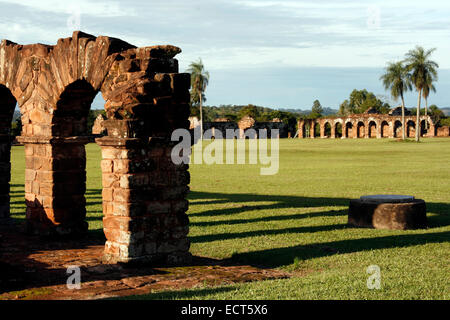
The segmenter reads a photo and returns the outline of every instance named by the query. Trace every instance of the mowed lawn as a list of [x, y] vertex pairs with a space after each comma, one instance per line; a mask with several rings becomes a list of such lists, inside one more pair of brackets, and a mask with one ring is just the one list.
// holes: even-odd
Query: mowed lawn
[[[260, 176], [260, 165], [191, 165], [190, 203], [189, 207], [191, 248], [192, 254], [220, 259], [229, 259], [230, 263], [255, 265], [264, 268], [279, 268], [293, 273], [290, 279], [261, 281], [237, 285], [203, 286], [189, 290], [153, 293], [135, 298], [150, 299], [450, 299], [450, 138], [428, 138], [419, 143], [395, 141], [391, 139], [318, 139], [312, 140], [286, 139], [280, 140], [280, 166], [278, 174], [270, 176]], [[402, 231], [355, 228], [347, 226], [347, 211], [349, 199], [368, 194], [408, 194], [427, 201], [429, 228], [425, 230]], [[87, 208], [91, 232], [101, 235], [101, 191], [100, 148], [91, 143], [87, 148], [88, 159]], [[23, 219], [23, 200], [24, 162], [23, 147], [12, 147], [12, 213], [18, 219]], [[370, 275], [366, 271], [370, 265], [378, 265], [381, 271], [381, 289], [368, 289], [367, 280]]]

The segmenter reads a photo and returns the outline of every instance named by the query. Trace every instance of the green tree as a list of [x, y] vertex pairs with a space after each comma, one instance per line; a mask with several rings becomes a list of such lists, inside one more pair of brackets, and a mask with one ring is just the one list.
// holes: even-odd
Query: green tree
[[388, 63], [384, 74], [380, 78], [384, 86], [385, 90], [389, 90], [392, 97], [396, 102], [400, 96], [402, 104], [402, 139], [405, 140], [405, 131], [406, 127], [405, 122], [405, 110], [404, 93], [409, 90], [412, 90], [412, 86], [410, 76], [407, 69], [405, 67], [402, 62], [397, 62], [393, 63]]
[[19, 116], [13, 123], [12, 121], [11, 130], [11, 136], [16, 137], [21, 135], [22, 130], [22, 126], [21, 117]]
[[201, 141], [203, 138], [203, 120], [202, 103], [207, 100], [204, 93], [209, 82], [210, 77], [209, 72], [205, 70], [204, 66], [200, 57], [199, 60], [190, 64], [187, 70], [191, 75], [191, 105], [199, 105], [201, 132]]
[[433, 122], [437, 124], [440, 123], [441, 119], [447, 118], [446, 117], [443, 111], [439, 109], [436, 105], [432, 104], [429, 108], [430, 113], [429, 114], [433, 121]]
[[311, 109], [310, 117], [313, 118], [317, 118], [321, 117], [323, 112], [323, 108], [319, 101], [320, 100], [315, 100]]
[[244, 107], [239, 111], [238, 116], [239, 120], [246, 116], [249, 116], [256, 120], [259, 118], [259, 112], [256, 106], [249, 104], [249, 105]]
[[[428, 99], [430, 92], [431, 91], [436, 92], [436, 89], [433, 83], [433, 80], [431, 76], [429, 74], [426, 81], [426, 83], [423, 88], [423, 92], [422, 95], [425, 100], [425, 117], [428, 113]], [[429, 122], [425, 121], [425, 129], [428, 130], [428, 123]]]
[[370, 108], [374, 108], [381, 113], [386, 113], [390, 110], [390, 105], [384, 102], [378, 98], [374, 93], [370, 92], [365, 89], [361, 90], [354, 89], [351, 93], [348, 100], [346, 100], [340, 105], [339, 112], [340, 115], [356, 114], [363, 113]]
[[437, 70], [440, 66], [434, 61], [430, 60], [430, 56], [436, 49], [434, 48], [427, 50], [420, 46], [417, 46], [416, 48], [409, 51], [406, 55], [405, 61], [407, 70], [411, 73], [411, 80], [418, 93], [418, 101], [416, 115], [417, 115], [416, 122], [416, 135], [415, 140], [418, 142], [420, 139], [420, 128], [421, 130], [420, 121], [420, 112], [421, 98], [425, 87], [430, 85], [429, 83], [437, 80]]

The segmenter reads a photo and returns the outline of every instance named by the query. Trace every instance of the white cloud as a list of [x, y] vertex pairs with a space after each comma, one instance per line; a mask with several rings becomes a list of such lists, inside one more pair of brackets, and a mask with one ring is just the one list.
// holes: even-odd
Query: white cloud
[[[72, 14], [75, 12], [79, 12], [84, 15], [107, 17], [136, 16], [137, 14], [135, 10], [129, 5], [122, 5], [117, 1], [101, 1], [79, 0], [67, 0], [63, 1], [53, 0], [43, 0], [39, 1], [31, 0], [22, 0], [19, 4], [33, 10], [62, 14]], [[17, 1], [11, 0], [1, 0], [0, 3], [18, 4]]]

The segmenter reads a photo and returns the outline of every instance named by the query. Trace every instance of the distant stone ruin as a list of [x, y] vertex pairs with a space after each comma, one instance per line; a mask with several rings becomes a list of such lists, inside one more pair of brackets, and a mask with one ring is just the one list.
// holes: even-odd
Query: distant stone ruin
[[95, 135], [102, 135], [106, 133], [106, 129], [104, 125], [105, 118], [104, 118], [102, 114], [99, 114], [96, 118], [94, 122], [94, 124], [92, 128], [92, 134]]
[[[298, 122], [298, 138], [398, 138], [402, 137], [402, 121], [401, 112], [398, 116], [398, 110], [394, 109], [390, 114], [381, 114], [374, 112], [369, 109], [366, 113], [360, 114], [355, 114], [343, 117], [333, 117], [314, 119], [300, 119]], [[421, 136], [432, 137], [436, 136], [436, 125], [433, 121], [430, 116], [420, 116]], [[406, 137], [415, 137], [416, 123], [416, 116], [410, 115], [405, 115]]]
[[102, 150], [102, 176], [103, 224], [106, 241], [104, 259], [109, 262], [155, 261], [177, 262], [189, 260], [188, 219], [186, 213], [188, 206], [187, 196], [190, 178], [187, 165], [172, 164], [170, 154], [173, 144], [169, 138], [175, 128], [189, 128], [190, 74], [178, 72], [178, 63], [174, 56], [182, 51], [178, 48], [170, 45], [138, 48], [124, 41], [104, 36], [96, 37], [76, 30], [71, 38], [59, 39], [56, 45], [33, 44], [21, 45], [3, 39], [0, 46], [0, 217], [4, 221], [9, 217], [10, 137], [11, 118], [17, 101], [23, 126], [22, 135], [17, 139], [25, 145], [26, 168], [25, 178], [26, 223], [28, 232], [41, 235], [71, 235], [85, 233], [88, 227], [86, 220], [86, 158], [85, 145], [88, 141], [91, 128], [87, 128], [87, 118], [92, 101], [99, 91], [103, 95], [107, 117], [104, 123], [108, 135], [95, 140]]
[[[226, 138], [226, 130], [228, 129], [240, 133], [235, 137], [240, 139], [249, 138], [259, 138], [260, 132], [265, 132], [266, 138], [284, 138], [288, 137], [289, 129], [288, 125], [277, 118], [276, 118], [271, 121], [259, 122], [249, 116], [245, 116], [236, 123], [224, 118], [219, 118], [214, 121], [208, 121], [203, 123], [203, 131], [211, 130], [212, 137], [216, 137], [219, 135], [224, 138]], [[199, 126], [200, 123], [197, 117], [189, 117], [191, 130]], [[279, 130], [278, 136], [271, 137], [271, 129], [275, 129]]]

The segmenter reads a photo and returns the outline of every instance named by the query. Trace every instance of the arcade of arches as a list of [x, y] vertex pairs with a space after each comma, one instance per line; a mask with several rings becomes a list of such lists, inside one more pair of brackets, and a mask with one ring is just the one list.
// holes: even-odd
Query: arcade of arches
[[[401, 116], [396, 116], [381, 114], [357, 114], [346, 117], [320, 118], [313, 120], [306, 120], [302, 119], [298, 121], [298, 137], [301, 138], [398, 138], [402, 137], [402, 125]], [[436, 134], [435, 124], [429, 116], [420, 116], [421, 132], [421, 136], [434, 137]], [[405, 116], [406, 132], [406, 137], [415, 137], [416, 116]]]
[[60, 39], [55, 46], [39, 44], [21, 45], [3, 39], [0, 47], [0, 221], [7, 221], [9, 216], [10, 148], [11, 119], [17, 101], [23, 126], [22, 134], [18, 139], [25, 147], [26, 166], [25, 181], [26, 225], [29, 233], [44, 235], [64, 235], [83, 234], [87, 230], [85, 198], [86, 184], [86, 160], [85, 145], [88, 141], [87, 118], [91, 103], [99, 91], [105, 100], [107, 136], [95, 140], [102, 148], [102, 181], [103, 223], [106, 240], [104, 258], [107, 262], [161, 261], [177, 263], [190, 259], [188, 234], [187, 199], [189, 178], [188, 165], [173, 165], [170, 155], [173, 144], [169, 139], [174, 128], [189, 128], [189, 104], [190, 74], [178, 72], [178, 61], [173, 57], [182, 50], [170, 45], [138, 48], [121, 40], [104, 36], [97, 37], [77, 31], [70, 38]]

